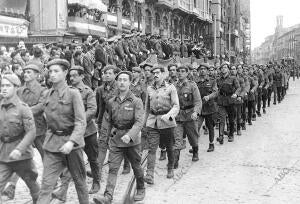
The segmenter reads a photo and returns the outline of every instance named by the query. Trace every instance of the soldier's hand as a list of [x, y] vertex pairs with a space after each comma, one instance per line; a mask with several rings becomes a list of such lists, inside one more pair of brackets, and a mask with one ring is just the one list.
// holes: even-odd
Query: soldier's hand
[[169, 115], [165, 114], [166, 115], [162, 115], [161, 118], [162, 120], [166, 122], [169, 121], [170, 117]]
[[69, 154], [72, 150], [74, 146], [74, 143], [71, 141], [69, 141], [67, 142], [58, 150], [64, 154]]
[[252, 89], [249, 91], [252, 93], [254, 93], [254, 90]]
[[19, 150], [15, 149], [10, 153], [9, 157], [14, 160], [16, 160], [20, 159], [20, 158], [22, 154]]
[[197, 112], [193, 112], [191, 116], [192, 120], [197, 120], [198, 116], [198, 113]]
[[131, 139], [128, 135], [123, 135], [125, 136], [121, 137], [121, 139], [124, 143], [129, 144], [129, 143]]
[[233, 94], [232, 97], [233, 98], [237, 98], [237, 94]]
[[239, 95], [239, 97], [237, 97], [237, 101], [242, 101], [242, 99]]
[[209, 96], [204, 96], [203, 99], [205, 102], [209, 101]]

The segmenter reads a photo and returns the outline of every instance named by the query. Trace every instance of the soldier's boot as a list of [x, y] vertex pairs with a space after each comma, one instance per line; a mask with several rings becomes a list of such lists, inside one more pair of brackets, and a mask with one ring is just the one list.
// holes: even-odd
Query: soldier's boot
[[266, 109], [263, 109], [263, 114], [266, 114]]
[[244, 121], [241, 126], [242, 126], [242, 130], [246, 130], [246, 123]]
[[223, 135], [220, 135], [217, 139], [218, 143], [219, 142], [222, 146], [224, 142], [224, 138]]
[[206, 151], [209, 152], [213, 152], [214, 150], [214, 143], [210, 143], [209, 146], [208, 150]]
[[154, 184], [154, 177], [153, 173], [147, 173], [145, 177], [144, 178], [145, 183], [152, 185]]
[[193, 153], [193, 149], [189, 149], [189, 153], [193, 154], [191, 153]]
[[145, 196], [145, 189], [137, 189], [136, 194], [134, 196], [134, 201], [140, 201], [144, 200]]
[[97, 204], [111, 204], [112, 202], [112, 197], [107, 194], [106, 194], [103, 196], [93, 198], [94, 203]]
[[160, 158], [159, 159], [160, 161], [165, 160], [166, 160], [166, 150], [161, 150]]
[[237, 130], [237, 135], [240, 136], [242, 135], [241, 130]]
[[261, 117], [261, 115], [260, 111], [256, 111], [258, 117]]
[[101, 182], [97, 181], [94, 180], [91, 188], [89, 192], [89, 194], [93, 194], [97, 193], [100, 189], [100, 183]]
[[131, 167], [129, 161], [125, 156], [124, 158], [124, 162], [122, 174], [129, 174], [130, 173], [130, 169]]
[[174, 173], [173, 169], [168, 169], [167, 176], [168, 179], [170, 179], [174, 177]]
[[234, 137], [235, 136], [231, 135], [229, 136], [228, 137], [228, 142], [233, 142], [234, 141]]
[[198, 146], [194, 147], [193, 148], [193, 154], [192, 161], [195, 162], [199, 160], [198, 153]]
[[13, 200], [15, 196], [15, 190], [16, 186], [13, 184], [8, 184], [10, 185], [6, 188], [4, 190], [2, 193], [2, 195], [6, 196], [9, 200]]

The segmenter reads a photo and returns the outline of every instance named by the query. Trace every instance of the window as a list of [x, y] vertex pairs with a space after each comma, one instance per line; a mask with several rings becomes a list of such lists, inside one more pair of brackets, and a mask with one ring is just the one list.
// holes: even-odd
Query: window
[[160, 16], [157, 12], [155, 15], [155, 25], [156, 27], [160, 27]]

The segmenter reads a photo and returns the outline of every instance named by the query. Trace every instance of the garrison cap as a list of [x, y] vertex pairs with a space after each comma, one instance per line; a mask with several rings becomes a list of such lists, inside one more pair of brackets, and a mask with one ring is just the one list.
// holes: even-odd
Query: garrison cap
[[46, 66], [48, 67], [46, 68], [48, 68], [53, 65], [60, 65], [64, 66], [68, 69], [70, 68], [70, 64], [67, 60], [63, 59], [54, 59], [50, 61], [49, 61]]
[[127, 74], [129, 76], [130, 82], [132, 79], [132, 72], [128, 71], [121, 71], [116, 75], [115, 79], [117, 80], [120, 75], [123, 74]]
[[220, 65], [220, 70], [223, 66], [227, 65], [229, 68], [230, 64], [230, 63], [226, 61], [224, 62]]
[[16, 74], [10, 73], [5, 74], [3, 75], [3, 79], [6, 79], [15, 86], [19, 86], [17, 87], [21, 86], [21, 82], [19, 78]]
[[133, 71], [141, 73], [142, 71], [143, 70], [139, 67], [133, 67], [132, 70]]
[[204, 68], [209, 69], [210, 65], [209, 67], [209, 64], [205, 63], [200, 63], [199, 68], [202, 67], [206, 67]]
[[82, 66], [76, 65], [74, 66], [72, 66], [69, 71], [73, 70], [84, 71], [84, 68]]
[[35, 64], [28, 64], [22, 69], [25, 70], [30, 69], [36, 71], [36, 72], [40, 72], [40, 68]]
[[154, 70], [159, 69], [162, 71], [160, 72], [165, 72], [165, 68], [161, 65], [156, 64], [152, 67], [151, 72], [151, 74]]
[[105, 73], [107, 71], [112, 69], [114, 72], [114, 73], [118, 73], [120, 71], [119, 68], [118, 68], [114, 65], [106, 65], [103, 69], [102, 71]]
[[177, 68], [177, 70], [185, 69], [187, 73], [189, 71], [189, 67], [186, 65], [179, 65]]

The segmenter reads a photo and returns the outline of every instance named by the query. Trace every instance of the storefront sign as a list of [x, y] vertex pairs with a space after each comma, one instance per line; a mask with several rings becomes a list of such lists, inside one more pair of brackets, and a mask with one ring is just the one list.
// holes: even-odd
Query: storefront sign
[[13, 25], [2, 23], [0, 23], [0, 36], [7, 37], [19, 37], [19, 38], [23, 37], [27, 37], [28, 29], [29, 28], [25, 25]]

